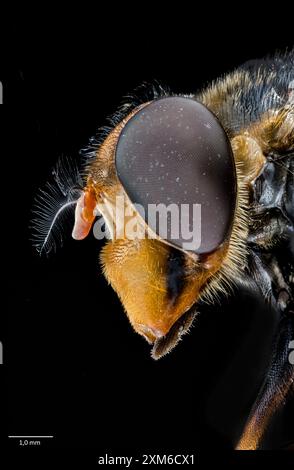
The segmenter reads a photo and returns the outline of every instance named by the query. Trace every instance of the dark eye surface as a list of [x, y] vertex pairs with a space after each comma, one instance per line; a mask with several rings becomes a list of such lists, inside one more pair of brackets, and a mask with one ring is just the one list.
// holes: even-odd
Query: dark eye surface
[[[117, 143], [115, 160], [118, 177], [132, 202], [144, 206], [146, 223], [150, 204], [176, 204], [179, 208], [182, 224], [177, 237], [168, 218], [166, 239], [176, 247], [183, 248], [187, 247], [187, 233], [195, 233], [195, 224], [201, 225], [201, 237], [190, 249], [200, 254], [214, 251], [228, 236], [233, 221], [236, 198], [236, 177], [234, 161], [230, 143], [224, 130], [215, 116], [204, 106], [193, 99], [181, 97], [169, 97], [154, 101], [143, 108], [130, 119], [122, 131]], [[162, 236], [158, 223], [148, 221], [150, 227], [157, 235]], [[201, 206], [201, 224], [197, 214], [196, 221], [193, 203]], [[183, 204], [188, 206], [188, 219], [183, 210]]]

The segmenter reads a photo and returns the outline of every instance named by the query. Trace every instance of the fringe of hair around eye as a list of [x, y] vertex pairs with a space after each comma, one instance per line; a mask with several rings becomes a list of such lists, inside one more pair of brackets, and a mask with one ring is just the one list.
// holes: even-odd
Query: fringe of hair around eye
[[249, 192], [242, 168], [242, 163], [236, 161], [237, 187], [237, 198], [233, 224], [227, 252], [220, 269], [211, 279], [204, 288], [200, 295], [200, 299], [206, 302], [211, 303], [216, 301], [220, 302], [220, 295], [228, 295], [236, 284], [237, 279], [239, 281], [245, 276], [244, 272], [247, 265], [247, 248], [248, 226], [248, 206]]

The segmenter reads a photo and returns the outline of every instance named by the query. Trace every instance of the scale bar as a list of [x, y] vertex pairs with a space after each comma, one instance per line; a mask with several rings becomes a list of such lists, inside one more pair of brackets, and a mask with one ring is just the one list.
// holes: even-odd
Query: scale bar
[[7, 437], [10, 438], [51, 438], [55, 437], [53, 435], [49, 436], [50, 435], [46, 436], [45, 435], [39, 436], [23, 436], [11, 435]]

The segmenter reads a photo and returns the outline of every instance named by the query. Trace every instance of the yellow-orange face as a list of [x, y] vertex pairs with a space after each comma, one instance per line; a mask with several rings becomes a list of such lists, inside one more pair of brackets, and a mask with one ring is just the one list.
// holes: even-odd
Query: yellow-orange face
[[[214, 239], [215, 246], [207, 252], [185, 250], [180, 246], [162, 238], [152, 230], [134, 208], [133, 199], [118, 175], [117, 166], [117, 150], [119, 140], [125, 137], [123, 133], [128, 123], [139, 111], [143, 112], [149, 102], [134, 111], [113, 129], [99, 148], [93, 161], [89, 166], [87, 183], [76, 207], [76, 216], [73, 236], [76, 240], [83, 238], [89, 233], [97, 212], [102, 215], [110, 231], [111, 239], [105, 245], [101, 254], [101, 261], [106, 278], [118, 295], [134, 330], [152, 344], [162, 343], [167, 338], [166, 345], [158, 356], [166, 353], [177, 341], [182, 333], [186, 331], [191, 319], [191, 308], [197, 301], [208, 282], [221, 267], [227, 254], [234, 210], [234, 194], [229, 194], [230, 188], [225, 188], [231, 201], [227, 211], [231, 219], [227, 219], [225, 228], [216, 226], [221, 223], [216, 212], [215, 231], [222, 230], [222, 240], [216, 242], [207, 228], [203, 245]], [[145, 236], [129, 237], [125, 229], [130, 222], [135, 222]], [[122, 218], [117, 214], [118, 210], [115, 204], [118, 196], [123, 198], [123, 204], [127, 215]], [[158, 148], [158, 141], [151, 138], [151, 148]], [[155, 175], [159, 175], [159, 168], [167, 164], [159, 162]], [[215, 182], [219, 176], [212, 171], [211, 178]], [[149, 179], [144, 175], [137, 178], [142, 182]], [[210, 161], [213, 156], [213, 151], [207, 157]], [[186, 193], [188, 188], [177, 188]], [[202, 199], [202, 203], [206, 204], [205, 193]], [[181, 179], [174, 174], [175, 182]], [[211, 125], [207, 122], [207, 133]], [[233, 181], [234, 173], [228, 183]]]
[[102, 252], [101, 258], [105, 274], [114, 289], [118, 294], [134, 329], [151, 343], [167, 335], [171, 328], [176, 322], [196, 301], [205, 282], [219, 267], [222, 257], [220, 253], [212, 255], [206, 259], [206, 263], [198, 263], [185, 254], [158, 240], [141, 239], [136, 241], [118, 240], [106, 244]]

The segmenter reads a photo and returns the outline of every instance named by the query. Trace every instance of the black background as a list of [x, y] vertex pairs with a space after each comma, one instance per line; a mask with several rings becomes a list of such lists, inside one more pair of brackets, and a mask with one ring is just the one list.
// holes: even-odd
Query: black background
[[[98, 262], [100, 243], [91, 236], [82, 242], [71, 241], [69, 230], [64, 247], [48, 259], [39, 257], [31, 246], [29, 229], [33, 200], [38, 188], [45, 183], [56, 160], [62, 155], [78, 157], [79, 151], [106, 121], [106, 117], [114, 112], [122, 97], [144, 81], [158, 80], [176, 92], [193, 92], [244, 62], [292, 46], [291, 25], [284, 22], [279, 30], [266, 20], [257, 20], [252, 13], [243, 22], [211, 23], [210, 12], [190, 15], [188, 10], [178, 15], [157, 17], [157, 10], [137, 11], [136, 20], [129, 9], [121, 17], [114, 7], [112, 12], [90, 11], [75, 21], [56, 12], [49, 20], [45, 10], [36, 21], [14, 20], [7, 31], [7, 64], [2, 73], [4, 92], [3, 114], [9, 125], [3, 183], [8, 186], [4, 194], [4, 256], [8, 261], [7, 273], [9, 296], [7, 305], [8, 331], [4, 357], [8, 366], [9, 434], [26, 435], [55, 435], [51, 446], [74, 448], [94, 447], [100, 452], [178, 451], [204, 449], [231, 449], [238, 438], [264, 372], [275, 322], [273, 313], [250, 293], [240, 290], [214, 307], [203, 306], [192, 331], [172, 354], [157, 362], [151, 360], [147, 343], [132, 331], [116, 296], [102, 276]], [[269, 446], [278, 447], [288, 438], [291, 416], [289, 411], [276, 419], [274, 430], [268, 437]]]

